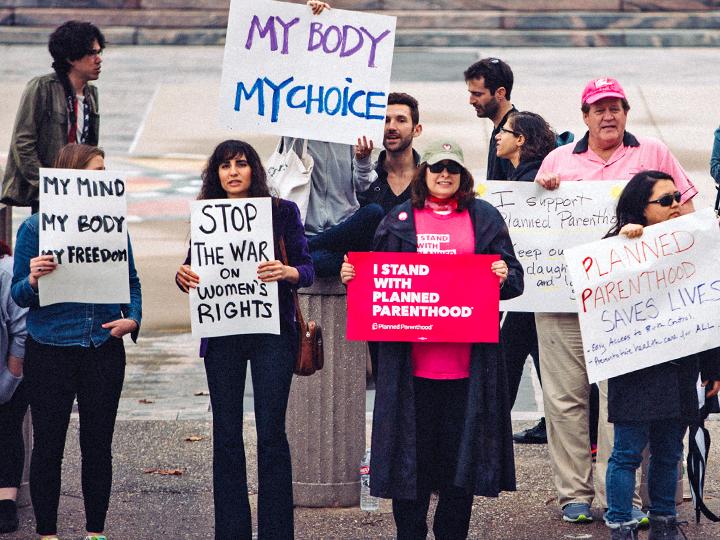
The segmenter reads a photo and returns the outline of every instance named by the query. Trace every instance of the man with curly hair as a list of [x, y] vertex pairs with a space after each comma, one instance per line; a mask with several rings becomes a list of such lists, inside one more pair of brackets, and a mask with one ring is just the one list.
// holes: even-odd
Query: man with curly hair
[[68, 21], [54, 30], [49, 39], [48, 49], [53, 59], [53, 73], [34, 78], [26, 85], [16, 116], [6, 169], [3, 181], [1, 202], [15, 206], [30, 206], [33, 212], [38, 211], [38, 198], [39, 168], [51, 166], [59, 149], [68, 143], [80, 143], [97, 146], [99, 137], [99, 113], [97, 88], [88, 82], [99, 79], [102, 60], [101, 56], [106, 44], [104, 34], [90, 22]]

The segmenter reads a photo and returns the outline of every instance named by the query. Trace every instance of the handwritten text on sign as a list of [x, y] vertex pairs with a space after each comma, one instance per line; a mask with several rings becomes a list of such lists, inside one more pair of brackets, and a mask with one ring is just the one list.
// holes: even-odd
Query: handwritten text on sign
[[[356, 276], [348, 285], [348, 315], [347, 338], [353, 340], [390, 341], [465, 342], [498, 342], [499, 312], [499, 281], [490, 269], [492, 262], [500, 258], [496, 255], [437, 255], [410, 253], [349, 253], [349, 261], [355, 266]], [[458, 268], [463, 268], [464, 274], [473, 277], [472, 286], [457, 278]]]
[[105, 303], [126, 303], [130, 302], [125, 187], [125, 181], [121, 173], [106, 171], [59, 169], [48, 169], [40, 168], [39, 246], [41, 254], [52, 254], [58, 264], [57, 269], [39, 280], [39, 300], [41, 306], [62, 302]]
[[191, 326], [194, 337], [213, 337], [240, 334], [266, 333], [280, 334], [277, 283], [263, 283], [257, 277], [257, 267], [262, 262], [275, 259], [273, 238], [271, 198], [252, 198], [242, 200], [234, 199], [200, 200], [191, 203], [191, 267], [200, 277], [199, 286], [190, 292]]
[[615, 207], [617, 199], [625, 182], [595, 181], [563, 182], [557, 190], [549, 191], [533, 182], [488, 181], [478, 185], [478, 196], [493, 204], [500, 212], [507, 223], [517, 257], [523, 266], [525, 274], [525, 288], [522, 296], [501, 302], [502, 310], [533, 312], [575, 312], [577, 308], [571, 282], [563, 256], [564, 250], [569, 247], [595, 241], [603, 237], [615, 222]]
[[366, 135], [379, 144], [382, 139], [395, 36], [395, 17], [332, 9], [315, 17], [307, 6], [271, 1], [232, 0], [230, 8], [220, 95], [220, 124], [230, 129], [266, 133], [341, 143], [354, 144], [359, 136]]
[[589, 381], [595, 382], [702, 351], [720, 345], [720, 274], [717, 263], [720, 259], [720, 231], [713, 210], [707, 209], [645, 228], [641, 238], [616, 237], [566, 250], [565, 255], [570, 273], [577, 287], [580, 323]]

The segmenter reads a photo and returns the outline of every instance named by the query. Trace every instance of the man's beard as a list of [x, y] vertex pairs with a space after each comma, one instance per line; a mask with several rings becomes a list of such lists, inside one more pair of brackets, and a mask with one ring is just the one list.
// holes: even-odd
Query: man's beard
[[494, 119], [497, 114], [499, 110], [499, 105], [496, 98], [494, 96], [484, 107], [482, 111], [479, 111], [476, 107], [477, 116], [481, 118], [487, 118]]
[[393, 153], [400, 153], [404, 151], [412, 145], [413, 137], [411, 135], [405, 138], [395, 139], [394, 141], [398, 146], [390, 151], [388, 148], [387, 140], [385, 137], [383, 140], [383, 145], [386, 151]]

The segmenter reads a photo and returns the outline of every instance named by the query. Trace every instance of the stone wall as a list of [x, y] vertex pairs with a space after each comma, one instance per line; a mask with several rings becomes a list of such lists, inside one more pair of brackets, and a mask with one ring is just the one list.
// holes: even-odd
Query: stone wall
[[[720, 44], [720, 0], [369, 0], [337, 0], [330, 3], [336, 8], [366, 10], [398, 16], [397, 46], [453, 46], [476, 47], [515, 46], [712, 46]], [[45, 43], [52, 28], [71, 18], [89, 20], [100, 26], [113, 44], [149, 44], [216, 45], [224, 42], [229, 0], [0, 0], [0, 43]]]

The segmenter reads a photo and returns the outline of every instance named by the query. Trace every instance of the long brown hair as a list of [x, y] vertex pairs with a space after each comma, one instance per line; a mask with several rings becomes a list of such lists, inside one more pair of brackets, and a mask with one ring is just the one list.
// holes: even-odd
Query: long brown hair
[[[424, 208], [426, 199], [430, 194], [427, 185], [426, 177], [428, 168], [427, 162], [423, 162], [418, 168], [411, 182], [411, 193], [412, 207], [420, 209]], [[462, 211], [471, 205], [475, 197], [474, 186], [474, 179], [469, 171], [463, 166], [460, 175], [460, 184], [458, 189], [454, 196], [458, 202], [457, 211]]]
[[226, 140], [219, 144], [210, 156], [201, 176], [202, 182], [200, 193], [197, 198], [201, 200], [227, 198], [227, 194], [221, 185], [218, 172], [220, 166], [223, 162], [243, 155], [251, 168], [251, 182], [248, 194], [251, 197], [266, 197], [270, 196], [266, 173], [259, 156], [253, 147], [248, 142], [237, 140]]
[[54, 168], [71, 169], [84, 169], [90, 161], [92, 159], [97, 156], [104, 158], [106, 153], [99, 147], [82, 144], [71, 143], [62, 147], [59, 151], [55, 159], [54, 164]]

